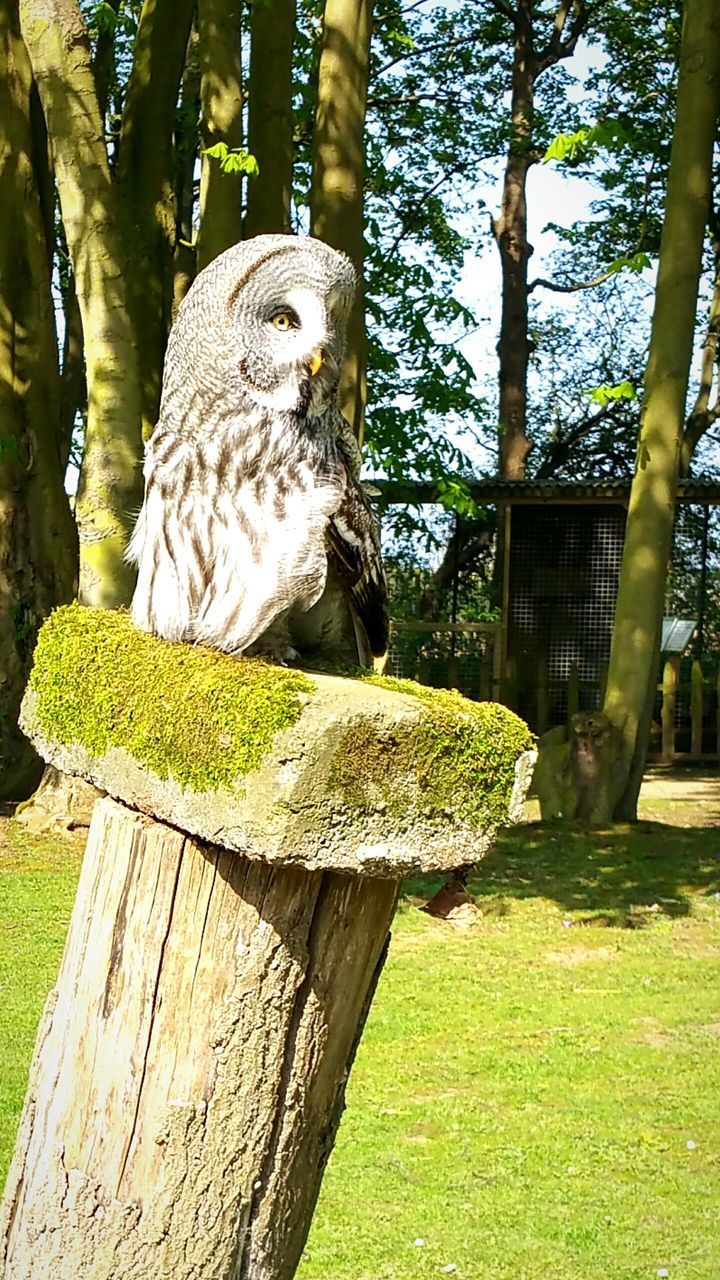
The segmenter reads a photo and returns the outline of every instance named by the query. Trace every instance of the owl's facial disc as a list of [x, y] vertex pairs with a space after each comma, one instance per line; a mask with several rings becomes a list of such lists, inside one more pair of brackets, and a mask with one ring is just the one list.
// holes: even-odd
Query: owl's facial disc
[[269, 356], [268, 367], [276, 376], [271, 398], [275, 408], [305, 410], [312, 416], [322, 413], [328, 406], [336, 389], [339, 371], [339, 357], [342, 347], [342, 316], [333, 315], [332, 302], [337, 309], [339, 299], [328, 300], [320, 289], [305, 284], [285, 289], [268, 298], [260, 318], [263, 335], [262, 347]]

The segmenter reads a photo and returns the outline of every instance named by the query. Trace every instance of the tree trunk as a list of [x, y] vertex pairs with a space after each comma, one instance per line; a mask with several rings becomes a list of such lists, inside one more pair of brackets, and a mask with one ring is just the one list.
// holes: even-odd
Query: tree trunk
[[617, 816], [634, 816], [647, 745], [649, 696], [656, 682], [658, 646], [671, 541], [702, 253], [711, 179], [711, 165], [720, 98], [720, 13], [714, 0], [687, 0], [683, 25], [676, 119], [671, 155], [658, 276], [636, 466], [631, 492], [604, 711], [622, 733], [621, 782], [614, 801]]
[[146, 440], [157, 422], [164, 355], [171, 319], [173, 284], [173, 258], [176, 230], [173, 139], [179, 90], [193, 15], [194, 0], [145, 0], [140, 17], [119, 140], [116, 177], [119, 220], [124, 249], [124, 269], [138, 355], [142, 404], [142, 436]]
[[292, 58], [295, 29], [295, 0], [274, 0], [273, 4], [255, 3], [252, 8], [249, 90], [248, 149], [258, 162], [259, 176], [248, 180], [245, 237], [268, 232], [289, 233], [293, 161]]
[[714, 423], [720, 414], [720, 402], [716, 388], [714, 405], [710, 404], [712, 390], [717, 377], [720, 333], [720, 229], [716, 212], [713, 217], [712, 245], [714, 269], [714, 280], [705, 341], [703, 347], [699, 385], [694, 405], [686, 423], [682, 441], [680, 474], [684, 476], [688, 475], [694, 452], [702, 436]]
[[173, 299], [172, 308], [174, 317], [194, 278], [195, 272], [195, 248], [193, 242], [195, 199], [195, 171], [198, 149], [198, 130], [200, 111], [200, 76], [197, 33], [194, 26], [190, 34], [183, 77], [175, 140], [176, 156], [175, 205], [177, 219], [173, 271]]
[[[243, 146], [243, 90], [241, 48], [241, 0], [198, 0], [198, 32], [201, 81], [201, 135], [203, 147], [208, 148], [222, 140], [232, 150]], [[197, 240], [197, 270], [201, 270], [218, 255], [242, 238], [242, 176], [238, 173], [223, 173], [218, 159], [203, 155], [200, 190], [200, 225]]]
[[528, 335], [528, 261], [533, 251], [527, 240], [526, 174], [539, 157], [533, 147], [533, 119], [535, 88], [538, 78], [549, 68], [572, 55], [590, 17], [590, 9], [585, 0], [559, 0], [555, 8], [550, 35], [544, 48], [535, 52], [535, 23], [545, 25], [550, 15], [546, 10], [542, 15], [533, 0], [516, 0], [513, 9], [502, 0], [495, 0], [495, 4], [513, 24], [514, 46], [512, 72], [510, 138], [503, 188], [500, 217], [493, 220], [493, 230], [501, 259], [502, 285], [501, 330], [497, 349], [499, 360], [499, 473], [502, 478], [524, 479], [526, 458], [532, 446], [527, 434], [527, 379], [529, 358], [532, 348]]
[[603, 712], [594, 717], [597, 732], [589, 736], [582, 749], [593, 768], [584, 768], [581, 791], [578, 775], [568, 781], [568, 761], [574, 747], [554, 742], [541, 743], [536, 779], [544, 817], [553, 816], [553, 774], [566, 789], [561, 801], [564, 815], [600, 822], [634, 819], [645, 764], [658, 672], [660, 634], [671, 545], [703, 245], [711, 183], [712, 157], [720, 99], [720, 17], [715, 0], [687, 0], [683, 23], [677, 103], [649, 353], [635, 473], [631, 491]]
[[339, 406], [353, 429], [358, 442], [362, 442], [366, 393], [366, 336], [362, 276], [364, 260], [364, 175], [365, 157], [364, 132], [372, 22], [372, 0], [326, 0], [313, 147], [313, 164], [311, 198], [311, 234], [350, 256], [358, 272], [359, 284], [348, 329], [348, 350], [342, 373], [339, 392]]
[[61, 464], [64, 476], [71, 450], [74, 430], [78, 414], [87, 401], [82, 323], [73, 274], [70, 270], [66, 287], [63, 291], [64, 336], [63, 347], [59, 426], [60, 438]]
[[399, 882], [270, 865], [209, 845], [108, 800], [96, 804], [61, 973], [43, 1019], [3, 1211], [5, 1280], [96, 1280], [100, 1275], [132, 1280], [289, 1280], [295, 1273], [343, 1107], [345, 1085], [382, 963]]
[[123, 559], [130, 523], [141, 502], [141, 404], [136, 353], [124, 276], [124, 257], [117, 229], [111, 181], [86, 31], [76, 0], [21, 0], [22, 27], [48, 125], [63, 222], [73, 269], [85, 341], [88, 408], [85, 448], [76, 506], [81, 545], [80, 592], [82, 600], [101, 607], [112, 607], [129, 602], [135, 575]]
[[46, 159], [35, 155], [31, 121], [32, 74], [26, 50], [20, 35], [16, 3], [0, 0], [0, 208], [4, 228], [0, 240], [0, 798], [21, 799], [36, 782], [42, 765], [16, 723], [39, 624], [55, 605], [72, 598], [77, 572], [77, 536], [63, 486], [58, 435], [59, 411], [59, 377], [47, 237], [36, 172]]
[[502, 276], [502, 302], [500, 335], [497, 348], [499, 360], [499, 473], [502, 478], [521, 479], [525, 476], [525, 462], [531, 446], [526, 433], [527, 376], [530, 347], [528, 335], [528, 262], [533, 250], [527, 240], [527, 208], [526, 191], [527, 175], [533, 161], [530, 154], [534, 97], [535, 65], [533, 57], [532, 0], [519, 0], [516, 12], [511, 103], [511, 135], [503, 185], [500, 217], [493, 220], [493, 231], [500, 255]]

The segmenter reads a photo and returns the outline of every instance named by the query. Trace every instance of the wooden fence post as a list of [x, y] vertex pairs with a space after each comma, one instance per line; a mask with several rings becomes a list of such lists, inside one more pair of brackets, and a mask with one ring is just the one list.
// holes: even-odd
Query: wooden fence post
[[[0, 1222], [0, 1275], [10, 1280], [288, 1280], [295, 1274], [343, 1106], [345, 1084], [381, 966], [401, 876], [412, 870], [443, 869], [474, 861], [490, 846], [498, 822], [518, 816], [533, 762], [528, 728], [505, 708], [470, 703], [450, 711], [442, 694], [406, 692], [328, 676], [312, 676], [157, 640], [135, 630], [127, 615], [70, 607], [57, 611], [41, 631], [22, 724], [46, 759], [112, 794], [96, 804], [60, 976], [45, 1008]], [[440, 748], [445, 782], [433, 766]]]
[[662, 726], [662, 758], [664, 762], [671, 763], [675, 756], [675, 720], [677, 689], [679, 678], [679, 657], [675, 656], [666, 660], [663, 671], [661, 720]]
[[493, 646], [487, 643], [482, 651], [480, 662], [479, 683], [478, 695], [480, 701], [489, 701], [492, 695]]
[[700, 757], [702, 753], [704, 699], [702, 666], [698, 660], [693, 660], [691, 670], [691, 754], [696, 757]]

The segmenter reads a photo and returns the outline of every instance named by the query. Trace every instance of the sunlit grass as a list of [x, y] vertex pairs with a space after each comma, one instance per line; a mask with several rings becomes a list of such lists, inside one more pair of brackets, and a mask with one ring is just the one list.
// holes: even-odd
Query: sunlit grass
[[[687, 808], [678, 828], [654, 822], [590, 835], [532, 825], [507, 833], [471, 885], [483, 914], [469, 931], [433, 920], [416, 908], [440, 881], [410, 882], [395, 922], [393, 943], [348, 1088], [348, 1107], [330, 1163], [298, 1280], [418, 1280], [450, 1274], [465, 1280], [638, 1280], [667, 1272], [671, 1280], [717, 1280], [720, 1270], [717, 1218], [720, 1199], [720, 1106], [717, 1101], [720, 1040], [720, 830], [695, 824]], [[77, 851], [49, 841], [28, 841], [5, 823], [0, 852], [0, 1164], [7, 1167], [37, 1021], [57, 966], [76, 876]]]
[[42, 1007], [56, 975], [75, 892], [81, 847], [78, 841], [28, 835], [19, 824], [0, 818], [0, 1184], [4, 1181], [25, 1091], [26, 1077]]
[[[508, 833], [471, 885], [483, 912], [479, 926], [466, 933], [423, 916], [405, 899], [396, 922], [394, 941], [350, 1083], [346, 1114], [325, 1181], [299, 1280], [417, 1280], [449, 1274], [474, 1280], [616, 1280], [656, 1276], [716, 1280], [720, 1273], [717, 1206], [720, 1201], [720, 1107], [718, 1100], [720, 909], [720, 831], [675, 829], [650, 824], [593, 836], [536, 827]], [[414, 893], [428, 892], [437, 882], [411, 884]]]

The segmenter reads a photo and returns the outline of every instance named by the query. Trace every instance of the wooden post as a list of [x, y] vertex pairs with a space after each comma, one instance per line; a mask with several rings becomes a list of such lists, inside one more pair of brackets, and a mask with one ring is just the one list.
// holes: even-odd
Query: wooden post
[[697, 659], [692, 661], [691, 672], [691, 754], [696, 757], [700, 757], [702, 753], [703, 725], [703, 674], [701, 664]]
[[6, 1280], [59, 1280], [172, 1276], [174, 1280], [211, 1277], [286, 1280], [294, 1275], [343, 1107], [345, 1084], [382, 962], [399, 881], [267, 865], [195, 839], [107, 799], [96, 804], [61, 973], [43, 1018], [20, 1138], [8, 1184], [5, 1272]]
[[677, 689], [679, 678], [679, 657], [675, 656], [666, 660], [663, 671], [661, 720], [662, 726], [662, 758], [664, 762], [670, 763], [675, 757], [675, 721]]
[[[504, 708], [463, 702], [453, 711], [444, 695], [295, 672], [158, 640], [136, 631], [127, 615], [72, 607], [57, 611], [41, 630], [21, 726], [48, 761], [112, 793], [95, 807], [60, 976], [44, 1012], [0, 1221], [0, 1276], [11, 1280], [292, 1280], [343, 1108], [345, 1085], [382, 963], [401, 876], [413, 870], [448, 869], [474, 860], [490, 847], [499, 819], [519, 816], [533, 764], [528, 728]], [[217, 771], [262, 740], [263, 748], [243, 773]], [[198, 768], [212, 738], [221, 747], [207, 776]], [[458, 741], [458, 767], [445, 785]]]
[[492, 693], [492, 671], [495, 652], [497, 645], [493, 639], [486, 639], [480, 658], [479, 684], [478, 697], [481, 702], [490, 700]]

